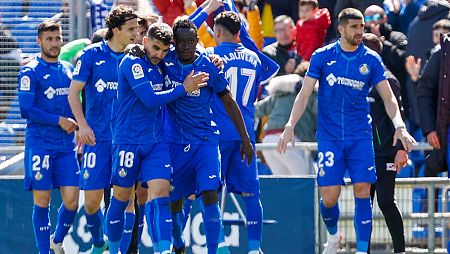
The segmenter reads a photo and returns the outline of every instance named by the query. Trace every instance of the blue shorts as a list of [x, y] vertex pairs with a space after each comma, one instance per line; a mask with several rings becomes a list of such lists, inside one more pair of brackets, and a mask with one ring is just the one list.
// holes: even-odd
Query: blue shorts
[[[220, 141], [219, 148], [220, 146], [221, 162], [221, 174], [222, 180], [226, 183], [227, 191], [239, 194], [245, 193], [249, 193], [254, 194], [259, 196], [260, 192], [260, 188], [256, 160], [256, 152], [253, 160], [249, 166], [247, 166], [247, 159], [242, 163], [240, 153], [241, 141]], [[253, 144], [254, 148], [255, 146], [254, 142]]]
[[119, 144], [113, 145], [113, 164], [111, 184], [126, 188], [132, 187], [139, 179], [143, 184], [148, 181], [156, 179], [164, 179], [170, 181], [172, 169], [170, 160], [169, 149], [165, 142], [159, 142], [161, 143], [151, 144], [135, 145]]
[[78, 188], [80, 170], [77, 158], [77, 153], [73, 150], [59, 151], [61, 150], [50, 150], [42, 149], [26, 148], [24, 159], [25, 168], [24, 189], [27, 190], [50, 190], [64, 186], [77, 186]]
[[112, 147], [111, 142], [107, 141], [108, 142], [98, 142], [93, 146], [85, 145], [83, 150], [83, 154], [81, 170], [80, 183], [80, 188], [83, 190], [97, 190], [111, 187], [111, 169], [112, 151]]
[[177, 201], [192, 194], [200, 195], [202, 192], [210, 190], [217, 191], [221, 187], [220, 172], [220, 156], [218, 144], [179, 144], [169, 143], [170, 155], [171, 155], [173, 171], [172, 178], [172, 186], [173, 188], [170, 194], [171, 201]]
[[376, 174], [374, 154], [373, 141], [370, 139], [361, 139], [363, 140], [340, 141], [318, 141], [318, 165], [319, 169], [317, 179], [318, 186], [329, 186], [344, 185], [344, 176], [347, 171], [353, 183], [372, 183], [376, 182]]

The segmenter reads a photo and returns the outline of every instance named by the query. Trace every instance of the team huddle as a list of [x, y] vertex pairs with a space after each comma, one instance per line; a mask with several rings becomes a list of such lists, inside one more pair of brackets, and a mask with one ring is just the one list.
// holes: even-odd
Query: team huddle
[[[25, 189], [33, 191], [34, 203], [32, 219], [39, 253], [64, 253], [62, 243], [75, 217], [78, 207], [79, 188], [84, 190], [86, 222], [92, 237], [92, 253], [127, 253], [135, 220], [139, 221], [138, 242], [141, 236], [145, 217], [155, 253], [185, 253], [185, 243], [182, 236], [193, 198], [198, 198], [203, 216], [207, 253], [216, 254], [225, 239], [217, 195], [223, 183], [229, 191], [241, 195], [247, 208], [248, 254], [261, 253], [263, 211], [259, 197], [260, 189], [255, 159], [254, 106], [260, 85], [269, 79], [257, 53], [240, 44], [241, 21], [234, 11], [223, 11], [214, 18], [214, 38], [218, 46], [205, 49], [198, 45], [197, 27], [207, 18], [201, 7], [188, 18], [177, 18], [172, 27], [160, 22], [152, 23], [141, 39], [138, 35], [138, 16], [130, 7], [118, 6], [111, 11], [106, 20], [107, 31], [104, 40], [86, 47], [73, 69], [71, 65], [57, 59], [62, 43], [61, 26], [53, 21], [45, 21], [38, 27], [38, 42], [42, 55], [23, 67], [19, 76], [19, 95], [21, 114], [27, 121], [25, 160]], [[337, 225], [339, 210], [337, 203], [344, 174], [348, 170], [355, 187], [357, 247], [359, 253], [367, 253], [371, 226], [370, 183], [376, 181], [369, 110], [366, 98], [370, 87], [376, 87], [396, 128], [395, 136], [408, 151], [414, 141], [405, 130], [397, 105], [387, 82], [379, 56], [361, 43], [363, 24], [362, 14], [353, 9], [346, 9], [340, 15], [339, 26], [341, 37], [339, 41], [316, 51], [312, 57], [310, 67], [278, 145], [278, 151], [284, 152], [288, 143], [294, 139], [293, 127], [299, 121], [315, 84], [319, 81], [319, 114], [318, 123], [319, 162], [318, 182], [321, 192], [320, 209], [329, 234], [326, 253], [335, 253], [339, 237]], [[56, 231], [50, 235], [49, 208], [50, 192], [59, 187], [63, 202], [59, 210]], [[112, 187], [113, 194], [105, 215], [100, 208], [105, 189]], [[134, 216], [134, 201], [139, 203], [139, 219]], [[78, 164], [77, 151], [82, 147], [82, 161]]]

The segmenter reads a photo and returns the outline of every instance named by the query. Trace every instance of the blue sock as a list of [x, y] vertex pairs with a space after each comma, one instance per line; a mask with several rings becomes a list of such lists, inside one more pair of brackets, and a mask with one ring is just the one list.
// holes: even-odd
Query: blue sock
[[216, 254], [218, 247], [219, 238], [220, 232], [222, 226], [219, 207], [217, 203], [210, 205], [203, 205], [203, 214], [204, 226], [206, 237], [206, 243], [208, 251], [207, 254]]
[[184, 201], [183, 205], [184, 219], [182, 226], [183, 231], [185, 227], [189, 218], [193, 201], [192, 199], [186, 198]]
[[262, 237], [263, 217], [263, 211], [259, 196], [255, 195], [247, 196], [243, 197], [246, 206], [247, 216], [247, 226], [249, 246], [249, 251], [257, 251], [260, 249], [260, 245]]
[[155, 229], [154, 220], [154, 206], [152, 201], [146, 203], [145, 212], [145, 217], [147, 221], [148, 228], [148, 232], [152, 241], [153, 247], [153, 251], [154, 253], [159, 252], [158, 244], [157, 242]]
[[132, 212], [126, 212], [125, 215], [125, 223], [123, 231], [123, 234], [121, 239], [120, 248], [121, 253], [127, 253], [129, 247], [131, 242], [132, 235], [134, 224], [135, 218], [135, 214]]
[[49, 208], [44, 208], [34, 205], [33, 208], [32, 218], [35, 236], [37, 247], [40, 254], [50, 254], [50, 229], [49, 212]]
[[161, 253], [170, 252], [172, 225], [171, 215], [170, 208], [170, 202], [169, 197], [160, 197], [152, 200], [154, 207], [154, 215], [155, 213], [154, 221], [157, 241], [158, 243], [158, 248]]
[[113, 197], [111, 199], [110, 205], [108, 209], [106, 217], [106, 221], [107, 233], [109, 241], [109, 248], [111, 254], [117, 254], [119, 250], [120, 246], [120, 241], [123, 233], [125, 216], [124, 215], [125, 210], [128, 204], [128, 201], [120, 201]]
[[183, 222], [185, 217], [184, 212], [182, 209], [180, 212], [174, 213], [171, 214], [172, 220], [172, 235], [173, 243], [174, 247], [178, 249], [184, 247], [185, 245], [184, 240], [182, 235], [183, 231]]
[[329, 208], [324, 206], [322, 199], [320, 201], [320, 209], [322, 217], [323, 220], [326, 226], [329, 233], [329, 234], [333, 235], [337, 233], [337, 225], [339, 218], [340, 211], [339, 210], [339, 206], [337, 202], [333, 207]]
[[370, 198], [355, 198], [355, 211], [354, 224], [356, 233], [357, 243], [356, 242], [357, 251], [366, 252], [368, 251], [368, 244], [370, 237], [372, 225], [372, 209], [371, 202]]
[[97, 247], [101, 247], [104, 245], [103, 232], [103, 228], [102, 223], [104, 218], [101, 209], [97, 209], [99, 210], [94, 214], [90, 215], [85, 212], [86, 219], [87, 223], [87, 226], [91, 234], [93, 241], [94, 246]]
[[138, 226], [139, 224], [138, 231], [138, 239], [137, 237], [138, 242], [138, 246], [140, 245], [143, 231], [144, 224], [144, 220], [146, 211], [145, 209], [146, 205], [144, 204], [140, 205], [139, 206], [139, 211]]
[[54, 242], [57, 243], [62, 243], [68, 231], [72, 225], [76, 214], [77, 210], [72, 211], [72, 210], [67, 209], [64, 205], [65, 204], [61, 204], [58, 214], [57, 220], [57, 224], [54, 235]]

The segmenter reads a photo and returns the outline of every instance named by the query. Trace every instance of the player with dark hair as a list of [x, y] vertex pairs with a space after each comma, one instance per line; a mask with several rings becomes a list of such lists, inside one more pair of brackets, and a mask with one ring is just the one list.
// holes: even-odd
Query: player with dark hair
[[318, 152], [318, 165], [319, 169], [317, 180], [321, 196], [320, 205], [321, 214], [328, 231], [327, 244], [324, 253], [337, 253], [339, 238], [338, 226], [339, 212], [338, 200], [346, 170], [352, 180], [355, 199], [355, 212], [354, 223], [357, 241], [356, 246], [358, 254], [367, 253], [372, 223], [372, 209], [370, 195], [371, 184], [376, 181], [376, 175], [369, 103], [366, 99], [371, 87], [376, 88], [383, 101], [385, 109], [395, 128], [393, 140], [395, 146], [399, 139], [406, 150], [410, 151], [415, 141], [406, 130], [397, 102], [385, 76], [382, 61], [379, 55], [362, 44], [364, 29], [364, 19], [361, 12], [351, 7], [340, 11], [338, 18], [338, 27], [341, 37], [338, 41], [315, 51], [312, 58], [300, 92], [297, 96], [288, 122], [278, 142], [278, 151], [284, 153], [289, 142], [294, 143], [294, 127], [301, 117], [306, 107], [309, 98], [317, 81], [319, 82], [318, 101], [318, 123], [317, 128]]
[[[255, 110], [254, 105], [262, 78], [262, 72], [260, 60], [256, 53], [239, 44], [239, 33], [241, 26], [241, 21], [237, 13], [231, 11], [227, 11], [218, 14], [214, 20], [214, 38], [219, 46], [212, 48], [208, 48], [207, 52], [219, 55], [223, 59], [225, 76], [227, 78], [230, 92], [241, 110], [252, 144], [255, 145], [256, 137], [254, 131]], [[241, 195], [246, 206], [247, 216], [248, 244], [249, 254], [258, 254], [260, 248], [262, 236], [262, 222], [263, 212], [261, 203], [259, 197], [260, 193], [257, 166], [255, 160], [248, 164], [242, 161], [238, 152], [241, 142], [240, 136], [223, 106], [222, 102], [218, 96], [213, 96], [213, 113], [220, 133], [219, 140], [219, 144], [221, 155], [221, 172], [222, 180], [226, 182], [227, 191]]]
[[[164, 59], [165, 69], [165, 85], [169, 88], [178, 87], [192, 70], [196, 72], [203, 71], [209, 73], [208, 86], [186, 94], [175, 101], [166, 105], [167, 117], [165, 126], [172, 160], [173, 172], [172, 180], [173, 189], [170, 195], [171, 203], [172, 220], [176, 219], [182, 211], [183, 199], [193, 193], [202, 197], [202, 208], [208, 253], [216, 254], [221, 223], [218, 201], [218, 191], [220, 184], [220, 157], [218, 145], [219, 132], [215, 123], [211, 109], [213, 95], [217, 94], [220, 98], [238, 131], [241, 141], [241, 159], [247, 158], [248, 165], [252, 162], [254, 155], [254, 150], [247, 132], [240, 110], [227, 88], [228, 83], [222, 72], [217, 69], [204, 54], [197, 49], [198, 38], [196, 25], [186, 18], [180, 18], [174, 22], [173, 28], [174, 36], [174, 52]], [[177, 246], [174, 243], [175, 253], [183, 253], [184, 246]], [[182, 231], [178, 223], [173, 223], [174, 231]]]
[[[118, 77], [117, 72], [119, 64], [123, 56], [123, 51], [128, 44], [133, 43], [137, 33], [137, 16], [132, 8], [122, 6], [118, 6], [111, 11], [106, 19], [106, 30], [105, 40], [86, 47], [75, 67], [69, 93], [69, 101], [73, 114], [79, 123], [79, 130], [77, 136], [77, 143], [84, 146], [80, 182], [80, 186], [85, 192], [85, 210], [87, 226], [91, 233], [93, 240], [93, 245], [92, 253], [103, 253], [107, 246], [104, 241], [102, 228], [103, 216], [100, 206], [105, 188], [110, 188], [112, 151], [111, 146], [112, 134], [111, 127], [115, 125], [113, 116], [117, 109], [113, 106], [117, 93]], [[83, 112], [79, 94], [85, 88], [86, 106], [86, 113]], [[132, 229], [134, 222], [134, 213], [129, 212], [127, 216], [127, 227]]]
[[[72, 75], [72, 67], [69, 63], [58, 60], [63, 41], [61, 25], [50, 20], [42, 22], [39, 26], [37, 42], [41, 50], [41, 56], [32, 61], [22, 68], [19, 75], [19, 85], [18, 92], [21, 116], [27, 120], [24, 163], [25, 173], [24, 186], [26, 190], [32, 190], [34, 203], [32, 218], [38, 253], [43, 254], [50, 254], [50, 248], [57, 254], [64, 253], [62, 243], [75, 218], [78, 206], [79, 189], [78, 184], [80, 171], [75, 150], [74, 134], [77, 124], [73, 119], [67, 99], [68, 92]], [[63, 203], [59, 209], [56, 229], [54, 234], [50, 236], [49, 206], [51, 195], [51, 190], [59, 187]]]

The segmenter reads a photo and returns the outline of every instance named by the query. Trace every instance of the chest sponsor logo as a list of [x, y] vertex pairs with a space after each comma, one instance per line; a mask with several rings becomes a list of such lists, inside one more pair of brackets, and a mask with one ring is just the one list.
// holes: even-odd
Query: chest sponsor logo
[[343, 77], [337, 77], [332, 73], [330, 73], [326, 78], [327, 83], [331, 86], [333, 86], [336, 84], [350, 87], [353, 89], [358, 90], [362, 90], [365, 84], [364, 82], [356, 80]]
[[69, 94], [69, 88], [56, 88], [56, 89], [50, 86], [44, 92], [45, 96], [46, 94], [47, 99], [51, 100], [52, 99], [56, 96], [65, 96]]
[[105, 82], [101, 79], [99, 79], [94, 85], [98, 92], [100, 93], [104, 92], [105, 88], [107, 90], [117, 90], [118, 86], [118, 82]]

